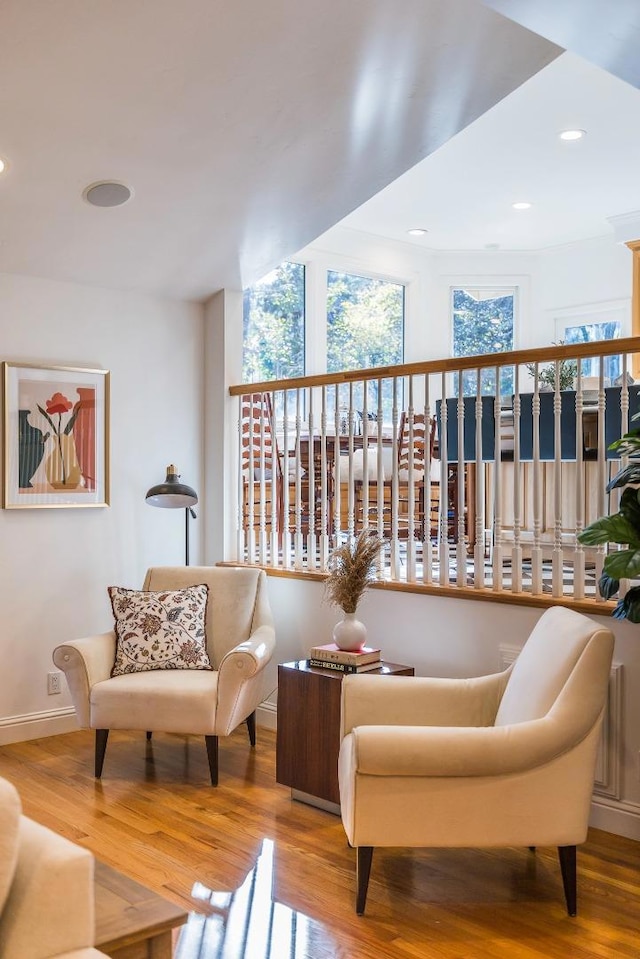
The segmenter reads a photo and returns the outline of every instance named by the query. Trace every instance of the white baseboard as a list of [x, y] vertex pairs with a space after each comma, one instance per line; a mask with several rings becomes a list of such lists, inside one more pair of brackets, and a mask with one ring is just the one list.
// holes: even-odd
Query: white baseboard
[[258, 726], [274, 730], [277, 728], [277, 705], [268, 702], [264, 702], [256, 709], [256, 722]]
[[634, 840], [640, 841], [640, 804], [623, 800], [609, 800], [602, 797], [592, 800], [589, 826]]
[[[73, 706], [63, 708], [7, 717], [0, 719], [0, 746], [72, 732], [79, 729]], [[263, 727], [275, 730], [277, 726], [276, 705], [265, 702], [257, 710], [257, 724]]]
[[73, 706], [63, 708], [7, 717], [0, 719], [0, 745], [4, 745], [61, 734], [78, 730], [78, 725]]

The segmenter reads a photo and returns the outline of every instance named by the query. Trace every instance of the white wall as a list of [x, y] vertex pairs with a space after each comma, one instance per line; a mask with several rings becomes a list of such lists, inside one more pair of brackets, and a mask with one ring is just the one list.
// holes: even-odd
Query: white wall
[[[1, 642], [5, 674], [0, 686], [0, 743], [56, 731], [65, 725], [57, 720], [70, 707], [69, 693], [47, 696], [46, 673], [54, 668], [50, 655], [59, 642], [110, 628], [112, 622], [106, 589], [108, 585], [140, 586], [147, 566], [184, 563], [184, 511], [149, 508], [144, 500], [147, 488], [163, 481], [168, 463], [176, 463], [185, 482], [203, 492], [203, 310], [197, 305], [18, 276], [0, 275], [0, 360], [109, 369], [111, 373], [111, 504], [108, 508], [0, 510], [0, 554], [3, 560], [0, 581]], [[192, 563], [200, 559], [201, 519], [192, 523]], [[66, 720], [66, 728], [76, 728], [73, 716]]]
[[[626, 246], [616, 241], [611, 235], [548, 250], [540, 256], [540, 271], [537, 283], [539, 290], [540, 307], [543, 312], [570, 307], [595, 305], [620, 299], [630, 300], [632, 283], [632, 253]], [[630, 327], [626, 334], [631, 335]]]
[[[558, 339], [557, 318], [565, 312], [597, 310], [610, 303], [620, 308], [628, 325], [623, 335], [630, 335], [631, 285], [632, 281], [631, 254], [627, 247], [616, 240], [613, 234], [536, 253], [524, 253], [516, 251], [434, 252], [411, 243], [394, 242], [337, 226], [295, 256], [319, 274], [328, 268], [383, 276], [405, 283], [407, 290], [405, 326], [405, 358], [407, 362], [444, 358], [451, 355], [450, 288], [457, 285], [516, 286], [519, 290], [515, 349], [523, 349], [550, 345]], [[324, 299], [312, 299], [308, 306], [308, 343], [318, 342], [316, 327], [323, 325]], [[317, 357], [311, 357], [307, 372], [319, 372]]]

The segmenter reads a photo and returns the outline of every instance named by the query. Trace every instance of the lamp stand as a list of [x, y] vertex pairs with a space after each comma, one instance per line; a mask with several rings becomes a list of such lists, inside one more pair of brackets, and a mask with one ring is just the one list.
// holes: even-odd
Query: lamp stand
[[190, 555], [189, 536], [189, 524], [190, 514], [193, 519], [196, 519], [196, 514], [193, 508], [188, 506], [185, 510], [185, 565], [188, 566], [190, 565], [189, 559]]
[[185, 513], [185, 565], [189, 566], [190, 551], [189, 544], [189, 518], [190, 508], [186, 506]]

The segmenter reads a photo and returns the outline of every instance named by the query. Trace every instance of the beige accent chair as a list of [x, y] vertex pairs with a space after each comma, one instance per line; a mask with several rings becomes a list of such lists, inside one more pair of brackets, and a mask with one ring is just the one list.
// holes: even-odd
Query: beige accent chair
[[53, 650], [54, 663], [65, 672], [80, 727], [96, 729], [95, 776], [101, 777], [109, 729], [145, 729], [149, 740], [154, 731], [205, 736], [212, 786], [218, 784], [218, 737], [228, 735], [243, 722], [247, 723], [251, 745], [255, 746], [255, 710], [264, 698], [265, 669], [274, 652], [275, 636], [264, 571], [249, 567], [152, 567], [146, 574], [143, 590], [177, 589], [206, 583], [209, 588], [207, 611], [207, 650], [214, 670], [155, 670], [110, 677], [115, 659], [116, 639], [114, 630], [66, 643]]
[[558, 845], [568, 913], [576, 915], [576, 846], [586, 838], [600, 725], [605, 708], [614, 640], [611, 630], [572, 610], [554, 606], [543, 613], [514, 664], [502, 673], [470, 679], [444, 679], [413, 677], [344, 676], [342, 687], [342, 738], [339, 759], [339, 782], [342, 820], [350, 845], [357, 848], [357, 914], [363, 914], [374, 847], [474, 847]]
[[0, 779], [0, 956], [5, 959], [106, 959], [105, 955], [92, 947], [95, 933], [93, 868], [95, 859], [91, 853], [22, 815], [19, 794], [7, 779]]

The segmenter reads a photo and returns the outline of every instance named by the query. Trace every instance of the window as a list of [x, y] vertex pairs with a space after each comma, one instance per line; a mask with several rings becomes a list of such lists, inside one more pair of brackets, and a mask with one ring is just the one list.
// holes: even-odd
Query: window
[[[514, 312], [515, 290], [500, 290], [452, 288], [453, 357], [463, 357], [511, 351], [514, 347]], [[481, 373], [481, 393], [495, 395], [495, 369], [484, 369]], [[514, 372], [512, 366], [501, 370], [500, 394], [512, 394], [514, 387]], [[463, 395], [475, 395], [477, 391], [476, 371], [463, 371]], [[455, 375], [455, 387], [456, 393], [459, 385]]]
[[245, 289], [243, 296], [243, 382], [248, 383], [287, 378], [304, 375], [305, 305], [305, 267], [301, 264], [286, 261], [252, 287]]
[[[621, 323], [617, 320], [597, 323], [589, 323], [565, 327], [564, 342], [568, 344], [582, 343], [621, 338]], [[620, 355], [604, 357], [604, 377], [611, 385], [621, 374], [621, 359]], [[582, 376], [599, 376], [599, 359], [594, 357], [582, 360], [581, 367]]]
[[[402, 363], [404, 332], [404, 286], [390, 281], [341, 272], [327, 271], [327, 372], [355, 369], [364, 369]], [[387, 422], [391, 421], [392, 399], [392, 381], [387, 379], [382, 386], [383, 419]], [[371, 419], [375, 418], [378, 407], [378, 382], [370, 382], [367, 396], [367, 408]], [[363, 408], [362, 386], [354, 391], [353, 403], [356, 408]], [[340, 404], [347, 407], [349, 400], [349, 386], [340, 387]], [[403, 399], [398, 396], [398, 406]]]

